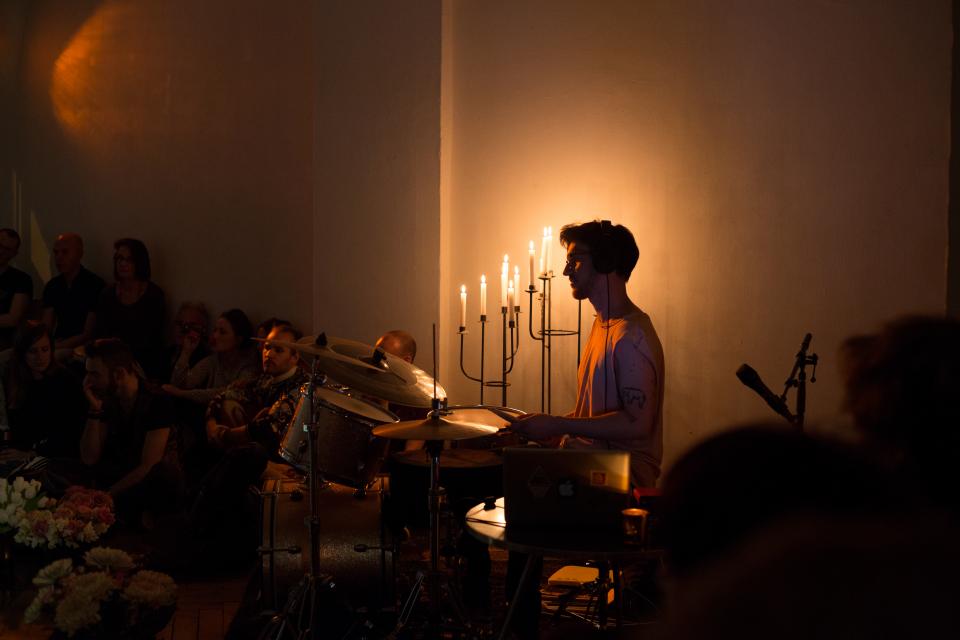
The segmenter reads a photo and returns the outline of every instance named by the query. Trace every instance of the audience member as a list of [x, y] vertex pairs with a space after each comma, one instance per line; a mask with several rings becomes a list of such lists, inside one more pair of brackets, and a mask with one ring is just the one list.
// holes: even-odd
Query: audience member
[[189, 357], [196, 347], [196, 338], [191, 335], [187, 336], [171, 377], [171, 383], [163, 386], [163, 390], [173, 396], [205, 405], [234, 381], [256, 378], [260, 370], [259, 353], [253, 346], [252, 336], [253, 328], [245, 313], [239, 309], [232, 309], [220, 315], [216, 321], [211, 339], [212, 353], [194, 366], [190, 366]]
[[175, 466], [163, 460], [169, 437], [174, 426], [174, 415], [169, 398], [153, 393], [146, 388], [141, 370], [130, 348], [118, 339], [102, 339], [87, 345], [86, 376], [83, 387], [88, 402], [89, 410], [80, 445], [81, 459], [92, 468], [95, 484], [113, 494], [120, 513], [131, 519], [143, 509], [159, 512], [175, 509], [179, 487], [179, 475]]
[[960, 481], [952, 468], [960, 454], [960, 403], [956, 402], [960, 394], [960, 320], [951, 318], [914, 316], [894, 320], [875, 335], [851, 337], [841, 349], [841, 369], [845, 379], [846, 407], [852, 414], [855, 424], [871, 445], [877, 448], [885, 461], [901, 473], [904, 481], [914, 483], [925, 497], [960, 508]]
[[262, 341], [266, 339], [272, 329], [279, 324], [286, 325], [290, 325], [291, 323], [285, 320], [280, 319], [276, 317], [270, 317], [257, 325], [256, 332], [256, 338], [258, 339], [257, 346], [262, 355], [264, 344]]
[[0, 461], [8, 472], [11, 468], [10, 463], [22, 463], [36, 455], [59, 458], [77, 458], [86, 405], [80, 379], [54, 360], [50, 331], [45, 324], [29, 322], [19, 332], [13, 348], [13, 354], [3, 382], [11, 437], [8, 448], [0, 452]]
[[800, 513], [838, 514], [853, 515], [889, 506], [895, 493], [884, 473], [858, 451], [846, 444], [813, 438], [778, 425], [760, 425], [724, 432], [697, 445], [674, 464], [664, 482], [662, 501], [662, 537], [666, 545], [668, 566], [674, 578], [685, 579], [723, 556], [762, 526], [788, 515]]
[[210, 354], [209, 345], [209, 332], [210, 318], [206, 307], [202, 302], [194, 301], [185, 301], [180, 306], [174, 319], [173, 328], [173, 344], [167, 347], [165, 361], [167, 368], [162, 379], [169, 382], [178, 361], [186, 348], [189, 354], [188, 364], [191, 368]]
[[98, 303], [95, 332], [97, 338], [119, 338], [131, 348], [135, 358], [149, 378], [158, 379], [163, 375], [163, 325], [165, 310], [165, 297], [162, 289], [151, 281], [151, 268], [148, 250], [142, 241], [130, 238], [124, 238], [114, 242], [114, 284], [105, 288]]
[[375, 347], [383, 350], [412, 364], [415, 360], [417, 349], [417, 345], [415, 339], [409, 332], [401, 330], [392, 330], [383, 334], [377, 341]]
[[[300, 368], [298, 352], [270, 342], [270, 340], [295, 341], [301, 337], [301, 333], [288, 324], [278, 324], [270, 331], [262, 356], [263, 373], [258, 379], [235, 382], [213, 400], [208, 410], [207, 433], [211, 444], [226, 450], [222, 460], [204, 477], [191, 509], [190, 518], [194, 531], [201, 537], [235, 520], [248, 486], [259, 481], [269, 457], [278, 451], [282, 439], [294, 416], [298, 400], [298, 390], [308, 377]], [[225, 408], [230, 403], [243, 407], [243, 416], [239, 419]], [[226, 413], [233, 417], [225, 419]]]
[[33, 282], [29, 275], [10, 265], [11, 260], [17, 255], [21, 244], [20, 236], [14, 229], [4, 228], [0, 230], [0, 350], [8, 349], [12, 346], [16, 331], [27, 310], [33, 295]]
[[82, 238], [76, 233], [68, 232], [59, 235], [53, 245], [54, 261], [59, 275], [53, 277], [44, 288], [42, 298], [43, 310], [42, 321], [53, 330], [54, 350], [61, 351], [57, 359], [69, 357], [75, 347], [86, 344], [93, 336], [98, 301], [105, 284], [101, 278], [84, 267], [81, 263], [84, 251]]

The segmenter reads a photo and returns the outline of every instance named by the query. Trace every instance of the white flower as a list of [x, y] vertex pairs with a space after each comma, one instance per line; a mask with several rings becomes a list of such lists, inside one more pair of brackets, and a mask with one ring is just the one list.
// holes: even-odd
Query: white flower
[[54, 621], [56, 627], [71, 637], [78, 631], [88, 626], [94, 625], [100, 621], [100, 616], [99, 612], [100, 602], [91, 598], [88, 594], [81, 591], [75, 591], [68, 594], [56, 607]]
[[153, 607], [169, 606], [176, 603], [176, 584], [170, 576], [163, 573], [146, 570], [141, 570], [133, 576], [123, 593], [123, 598], [138, 603]]
[[33, 499], [37, 494], [37, 487], [31, 486], [27, 487], [24, 491], [24, 497], [28, 500]]
[[40, 618], [43, 611], [44, 606], [51, 603], [56, 599], [53, 586], [45, 586], [40, 589], [37, 594], [24, 613], [24, 623], [31, 624], [35, 622]]
[[119, 570], [130, 569], [134, 567], [134, 563], [131, 557], [126, 552], [112, 548], [96, 547], [86, 552], [84, 559], [88, 565], [110, 570]]
[[71, 573], [73, 566], [71, 558], [64, 558], [53, 562], [41, 569], [33, 579], [33, 583], [38, 586], [50, 586], [55, 585], [58, 581]]

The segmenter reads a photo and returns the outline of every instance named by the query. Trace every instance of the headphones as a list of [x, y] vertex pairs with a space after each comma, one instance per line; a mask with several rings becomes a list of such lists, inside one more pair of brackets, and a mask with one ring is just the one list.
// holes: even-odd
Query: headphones
[[591, 257], [594, 269], [597, 273], [604, 274], [610, 274], [616, 270], [618, 254], [619, 254], [613, 234], [613, 226], [609, 220], [602, 220], [600, 223], [600, 233], [599, 237], [590, 248]]

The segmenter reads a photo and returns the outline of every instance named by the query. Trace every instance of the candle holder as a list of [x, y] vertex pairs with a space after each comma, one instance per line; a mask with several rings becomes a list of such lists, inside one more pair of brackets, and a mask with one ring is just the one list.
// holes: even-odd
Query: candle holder
[[551, 271], [538, 276], [542, 283], [542, 289], [538, 297], [540, 304], [540, 328], [535, 333], [533, 326], [533, 298], [536, 291], [532, 285], [525, 291], [529, 294], [530, 306], [529, 331], [531, 338], [541, 343], [541, 412], [552, 413], [552, 340], [556, 337], [577, 336], [577, 368], [579, 369], [581, 355], [582, 311], [582, 300], [578, 300], [577, 323], [577, 330], [552, 328], [552, 281], [555, 275]]
[[502, 337], [501, 380], [485, 380], [485, 350], [487, 315], [481, 315], [480, 320], [481, 331], [480, 346], [480, 377], [473, 376], [467, 372], [464, 362], [465, 336], [468, 332], [465, 327], [460, 327], [458, 332], [460, 336], [460, 367], [462, 374], [470, 380], [479, 384], [480, 405], [484, 404], [485, 387], [501, 388], [501, 406], [507, 406], [507, 388], [511, 385], [508, 381], [508, 375], [512, 372], [516, 355], [519, 350], [519, 315], [521, 311], [519, 306], [515, 306], [513, 310], [514, 319], [509, 319], [509, 308], [505, 306], [501, 308], [502, 322]]

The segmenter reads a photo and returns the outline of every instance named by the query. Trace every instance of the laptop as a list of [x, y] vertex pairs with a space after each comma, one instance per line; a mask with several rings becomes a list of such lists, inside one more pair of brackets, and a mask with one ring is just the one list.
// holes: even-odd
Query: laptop
[[507, 527], [512, 530], [561, 528], [568, 530], [591, 530], [620, 531], [622, 527], [622, 509], [629, 507], [630, 452], [613, 450], [529, 448], [518, 448], [504, 449], [504, 474], [505, 516]]

